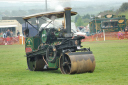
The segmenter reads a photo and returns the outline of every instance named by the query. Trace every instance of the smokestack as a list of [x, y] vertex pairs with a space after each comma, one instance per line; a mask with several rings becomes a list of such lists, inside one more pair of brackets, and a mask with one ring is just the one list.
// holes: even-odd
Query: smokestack
[[65, 14], [66, 22], [66, 27], [67, 33], [71, 33], [71, 9], [73, 8], [67, 7], [63, 10], [65, 10]]

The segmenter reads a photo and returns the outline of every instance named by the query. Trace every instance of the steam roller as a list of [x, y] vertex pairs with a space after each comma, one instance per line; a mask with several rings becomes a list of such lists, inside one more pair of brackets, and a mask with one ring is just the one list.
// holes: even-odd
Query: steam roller
[[[53, 70], [57, 70], [59, 67], [62, 74], [73, 74], [78, 73], [76, 74], [89, 72], [92, 73], [95, 69], [95, 59], [93, 54], [90, 48], [83, 48], [83, 46], [81, 44], [81, 40], [85, 38], [85, 36], [76, 35], [76, 34], [72, 32], [71, 23], [71, 16], [75, 15], [78, 13], [70, 10], [72, 9], [70, 7], [66, 7], [65, 9], [61, 11], [49, 12], [42, 13], [31, 15], [22, 18], [24, 19], [26, 24], [26, 28], [24, 31], [25, 37], [26, 35], [25, 42], [25, 49], [27, 60], [28, 69], [31, 71], [36, 71]], [[39, 18], [40, 18], [44, 20], [49, 19], [51, 20], [47, 23], [42, 24], [39, 28], [39, 24], [37, 24], [37, 28], [35, 28], [38, 32], [36, 36], [30, 36], [30, 32], [31, 32], [27, 25], [29, 24], [33, 26], [28, 20], [32, 18], [36, 18], [38, 22]], [[64, 22], [63, 20], [62, 23], [57, 26], [55, 24], [57, 18], [64, 18]]]

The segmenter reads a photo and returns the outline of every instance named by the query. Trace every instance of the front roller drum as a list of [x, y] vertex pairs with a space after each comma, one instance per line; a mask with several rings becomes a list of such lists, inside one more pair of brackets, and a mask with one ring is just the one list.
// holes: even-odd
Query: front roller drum
[[69, 74], [82, 73], [89, 72], [93, 72], [95, 68], [95, 59], [93, 54], [91, 53], [93, 52], [76, 52], [72, 53], [65, 53], [62, 57], [61, 55], [60, 62], [60, 69], [62, 74]]

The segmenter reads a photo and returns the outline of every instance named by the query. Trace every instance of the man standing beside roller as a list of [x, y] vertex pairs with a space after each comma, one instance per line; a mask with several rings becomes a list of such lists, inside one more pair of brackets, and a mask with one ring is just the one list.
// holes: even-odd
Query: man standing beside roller
[[7, 38], [6, 37], [7, 41], [7, 44], [11, 43], [10, 42], [10, 40], [11, 34], [9, 29], [8, 29], [6, 34]]

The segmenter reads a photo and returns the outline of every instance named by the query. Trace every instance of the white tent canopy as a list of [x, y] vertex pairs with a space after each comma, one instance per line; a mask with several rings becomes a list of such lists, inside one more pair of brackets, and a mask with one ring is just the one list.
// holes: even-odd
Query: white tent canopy
[[13, 27], [17, 27], [17, 25], [3, 25], [5, 26], [0, 26], [0, 28], [4, 28]]

